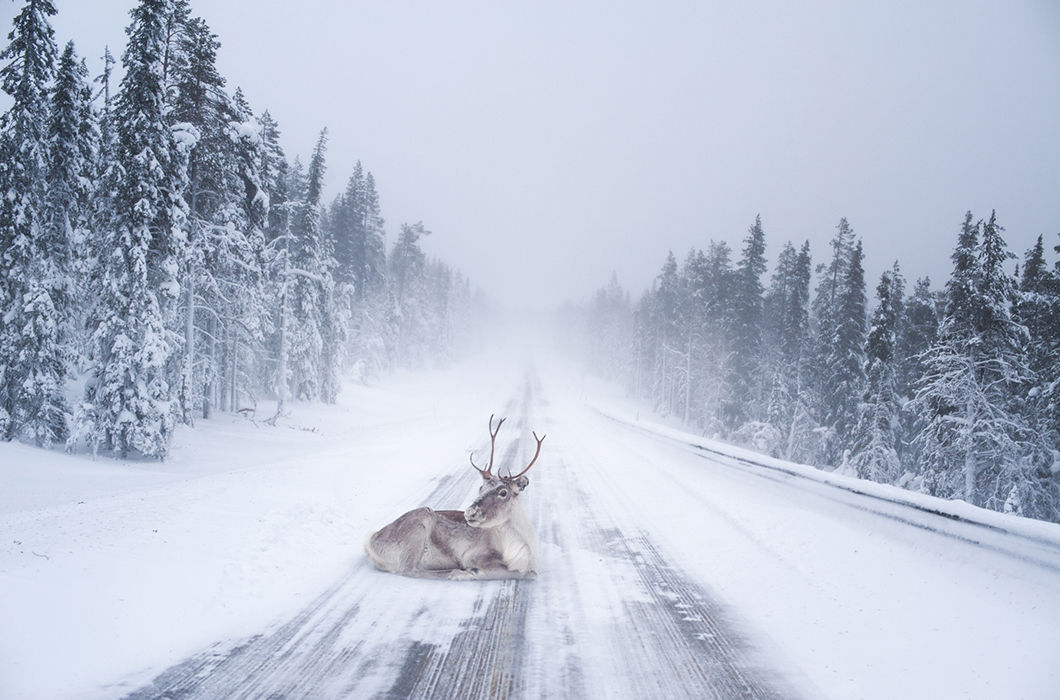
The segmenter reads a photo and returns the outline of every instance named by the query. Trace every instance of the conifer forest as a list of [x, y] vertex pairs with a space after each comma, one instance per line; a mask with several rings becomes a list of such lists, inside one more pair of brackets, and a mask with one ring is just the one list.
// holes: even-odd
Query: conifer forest
[[586, 328], [583, 345], [592, 365], [665, 412], [704, 432], [767, 454], [945, 498], [956, 498], [990, 509], [1060, 522], [1060, 260], [1048, 261], [1043, 237], [1020, 257], [1009, 251], [995, 212], [982, 220], [969, 211], [955, 230], [951, 276], [939, 290], [925, 277], [909, 286], [897, 261], [876, 280], [872, 297], [863, 270], [863, 244], [846, 218], [839, 220], [827, 257], [815, 264], [808, 244], [784, 243], [766, 286], [765, 234], [761, 217], [755, 219], [738, 253], [722, 242], [689, 252], [681, 264], [670, 252], [650, 289], [633, 301], [614, 277], [573, 320]]
[[158, 0], [6, 0], [0, 37], [0, 700], [298, 698], [841, 699], [1060, 697], [1060, 133], [1060, 13], [1042, 3], [701, 2]]
[[72, 42], [60, 48], [49, 20], [57, 13], [53, 0], [26, 0], [2, 53], [2, 88], [12, 103], [0, 122], [0, 385], [0, 435], [46, 446], [64, 445], [136, 458], [165, 458], [174, 427], [220, 411], [253, 411], [260, 396], [278, 401], [273, 421], [291, 400], [334, 402], [341, 371], [365, 378], [390, 367], [427, 365], [446, 357], [467, 325], [473, 298], [466, 278], [422, 252], [420, 241], [429, 232], [421, 222], [402, 224], [397, 240], [387, 247], [377, 182], [361, 162], [339, 164], [352, 170], [345, 190], [330, 203], [322, 200], [329, 137], [325, 128], [308, 159], [290, 158], [279, 145], [281, 128], [266, 110], [255, 112], [240, 89], [231, 90], [215, 65], [219, 40], [185, 0], [143, 0], [131, 11], [119, 82], [111, 78], [118, 59], [106, 50], [103, 74], [92, 77]]
[[[304, 159], [280, 148], [281, 125], [220, 74], [216, 62], [220, 40], [185, 0], [140, 0], [132, 11], [121, 56], [105, 51], [103, 73], [92, 76], [73, 42], [61, 46], [50, 23], [57, 11], [53, 0], [26, 0], [0, 53], [2, 88], [11, 106], [0, 117], [0, 430], [3, 439], [133, 458], [165, 459], [175, 427], [221, 412], [254, 412], [260, 398], [277, 407], [257, 419], [275, 421], [295, 401], [335, 402], [343, 375], [366, 379], [393, 368], [433, 366], [460, 349], [485, 302], [461, 273], [424, 254], [420, 241], [430, 232], [422, 222], [402, 223], [395, 241], [387, 241], [378, 183], [363, 163], [327, 163], [328, 129]], [[998, 215], [968, 212], [953, 228], [952, 274], [941, 286], [905, 279], [898, 261], [877, 280], [865, 280], [863, 244], [846, 218], [839, 220], [828, 252], [784, 242], [770, 271], [762, 218], [755, 219], [739, 251], [719, 241], [680, 260], [670, 252], [650, 289], [634, 299], [614, 278], [584, 307], [569, 307], [561, 317], [592, 366], [659, 410], [702, 432], [778, 457], [1004, 512], [1060, 522], [1060, 245], [1042, 238], [1028, 251], [1009, 251]], [[345, 191], [325, 202], [323, 177], [330, 166], [350, 171]]]

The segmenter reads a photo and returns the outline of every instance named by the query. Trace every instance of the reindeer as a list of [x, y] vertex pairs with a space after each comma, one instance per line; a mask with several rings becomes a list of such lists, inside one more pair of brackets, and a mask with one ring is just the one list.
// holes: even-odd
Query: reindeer
[[406, 513], [368, 537], [365, 548], [368, 559], [380, 570], [413, 577], [458, 580], [520, 578], [536, 578], [537, 558], [536, 533], [518, 498], [530, 481], [525, 475], [538, 459], [544, 437], [533, 434], [537, 443], [536, 452], [528, 465], [519, 474], [504, 476], [492, 473], [496, 437], [506, 418], [501, 418], [494, 429], [492, 414], [488, 425], [491, 442], [489, 463], [484, 470], [476, 466], [472, 453], [468, 458], [483, 480], [477, 499], [464, 511], [453, 510], [437, 511], [424, 507]]

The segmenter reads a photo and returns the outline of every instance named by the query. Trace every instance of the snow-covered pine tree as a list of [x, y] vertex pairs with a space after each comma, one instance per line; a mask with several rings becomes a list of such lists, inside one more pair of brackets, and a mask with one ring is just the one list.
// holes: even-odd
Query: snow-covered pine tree
[[[836, 318], [842, 287], [843, 275], [850, 262], [851, 252], [854, 246], [854, 233], [847, 220], [844, 216], [836, 227], [836, 233], [830, 243], [832, 250], [832, 256], [828, 266], [819, 266], [818, 271], [821, 275], [812, 304], [812, 323], [817, 329], [817, 344], [821, 347], [829, 346], [837, 324]], [[823, 357], [825, 353], [817, 350], [816, 355]]]
[[787, 378], [790, 361], [785, 357], [791, 344], [786, 335], [787, 317], [789, 306], [788, 298], [791, 294], [797, 255], [794, 245], [789, 240], [781, 248], [769, 287], [764, 296], [763, 313], [763, 354], [765, 362], [763, 372], [768, 376], [769, 392], [766, 403], [766, 420], [779, 431], [787, 426], [791, 412], [791, 398]]
[[[1038, 381], [1029, 393], [1027, 404], [1031, 425], [1053, 453], [1052, 465], [1038, 476], [1043, 484], [1043, 496], [1051, 500], [1054, 510], [1060, 511], [1060, 412], [1060, 259], [1051, 270], [1045, 262], [1043, 237], [1039, 236], [1034, 247], [1027, 252], [1019, 288], [1019, 299], [1016, 309], [1019, 320], [1029, 330], [1028, 361]], [[1056, 246], [1056, 252], [1060, 253], [1060, 246]]]
[[453, 271], [444, 263], [438, 260], [428, 259], [426, 268], [424, 289], [425, 293], [424, 303], [426, 311], [427, 332], [426, 336], [427, 360], [430, 366], [449, 360], [452, 343], [451, 301], [453, 288]]
[[764, 388], [761, 376], [762, 354], [762, 313], [764, 289], [761, 278], [767, 269], [765, 255], [765, 240], [760, 214], [749, 229], [733, 278], [734, 284], [732, 322], [732, 340], [731, 387], [725, 410], [725, 419], [729, 429], [734, 429], [746, 422], [762, 418], [760, 405]]
[[[335, 258], [335, 241], [331, 234], [331, 229], [321, 223], [320, 228], [321, 248], [323, 261], [322, 274], [323, 279], [322, 284], [321, 335], [322, 339], [321, 358], [320, 398], [326, 403], [335, 403], [340, 389], [340, 372], [345, 360], [351, 319], [347, 307], [342, 301], [337, 293], [334, 275], [337, 264]], [[321, 193], [315, 195], [318, 202], [317, 209], [323, 219], [324, 209], [320, 203]], [[321, 182], [317, 187], [322, 187], [323, 169], [320, 175]], [[326, 129], [321, 138], [322, 143], [326, 134]]]
[[701, 384], [704, 379], [701, 367], [703, 336], [708, 308], [706, 296], [710, 282], [706, 259], [702, 251], [692, 249], [687, 255], [678, 275], [679, 296], [678, 309], [678, 342], [668, 349], [669, 361], [676, 384], [673, 399], [675, 403], [670, 408], [683, 418], [684, 423], [701, 424], [706, 407], [700, 395]]
[[1017, 308], [1018, 320], [1027, 328], [1030, 335], [1030, 365], [1035, 372], [1045, 372], [1053, 362], [1060, 347], [1060, 309], [1057, 305], [1055, 276], [1046, 264], [1043, 237], [1039, 236], [1034, 246], [1026, 253], [1020, 281]]
[[268, 206], [268, 214], [264, 227], [267, 241], [271, 243], [285, 234], [289, 217], [287, 188], [288, 168], [286, 156], [279, 142], [281, 136], [279, 126], [266, 109], [257, 120], [260, 139], [260, 159], [257, 170]]
[[259, 169], [264, 143], [253, 113], [241, 90], [237, 88], [232, 100], [235, 120], [229, 125], [230, 157], [235, 197], [230, 205], [240, 223], [240, 228], [225, 227], [230, 235], [224, 238], [230, 242], [225, 279], [228, 286], [224, 293], [228, 298], [226, 369], [227, 404], [222, 394], [220, 406], [232, 410], [240, 410], [242, 400], [253, 402], [264, 377], [269, 376], [264, 345], [265, 336], [271, 327], [272, 303], [267, 297], [267, 268], [265, 231], [269, 210], [269, 200], [265, 182]]
[[314, 400], [322, 397], [322, 386], [333, 370], [330, 364], [338, 357], [330, 354], [334, 349], [325, 348], [328, 317], [330, 310], [328, 304], [331, 288], [330, 253], [328, 243], [322, 231], [320, 199], [324, 176], [327, 133], [326, 128], [321, 133], [311, 158], [308, 173], [303, 183], [299, 183], [297, 169], [292, 170], [292, 196], [301, 190], [303, 197], [293, 197], [291, 224], [291, 273], [293, 277], [290, 283], [291, 307], [289, 342], [291, 382], [295, 397], [305, 400]]
[[790, 242], [785, 245], [779, 257], [766, 300], [766, 323], [770, 363], [770, 394], [767, 409], [767, 419], [777, 430], [781, 437], [776, 450], [778, 456], [812, 462], [822, 459], [811, 413], [813, 389], [809, 380], [812, 376], [809, 307], [812, 264], [808, 240], [797, 252]]
[[918, 384], [926, 373], [926, 362], [929, 350], [937, 341], [939, 329], [938, 303], [929, 278], [925, 277], [918, 280], [911, 295], [905, 300], [903, 320], [899, 326], [898, 343], [896, 350], [897, 367], [896, 390], [902, 404], [900, 419], [902, 423], [902, 440], [899, 447], [899, 455], [906, 473], [912, 475], [918, 472], [918, 450], [914, 438], [923, 427], [923, 422], [911, 402], [916, 393]]
[[864, 275], [862, 242], [858, 240], [851, 252], [849, 263], [844, 270], [834, 344], [828, 357], [832, 391], [828, 404], [833, 410], [831, 423], [834, 427], [844, 450], [849, 448], [851, 432], [857, 420], [857, 405], [864, 390], [865, 380], [865, 357], [864, 353], [866, 334], [867, 306]]
[[656, 278], [651, 297], [651, 334], [657, 349], [655, 355], [656, 365], [653, 370], [652, 389], [652, 397], [657, 410], [670, 411], [677, 405], [677, 348], [681, 346], [680, 320], [681, 286], [676, 258], [670, 250], [660, 273]]
[[83, 60], [78, 60], [73, 42], [68, 42], [60, 58], [52, 94], [48, 136], [49, 147], [48, 166], [48, 200], [50, 225], [68, 230], [68, 242], [72, 247], [70, 258], [78, 282], [87, 277], [85, 256], [92, 213], [93, 184], [98, 176], [100, 140], [96, 116], [92, 104], [92, 92], [88, 82], [88, 70]]
[[396, 330], [396, 355], [399, 362], [415, 366], [422, 366], [426, 360], [424, 341], [427, 337], [428, 313], [426, 306], [426, 257], [419, 245], [420, 238], [430, 234], [421, 221], [414, 224], [402, 224], [400, 233], [388, 262], [389, 272], [388, 279], [391, 286], [393, 317]]
[[351, 367], [359, 358], [358, 346], [359, 334], [354, 330], [359, 328], [358, 317], [360, 312], [358, 300], [364, 295], [357, 290], [362, 286], [359, 277], [364, 246], [364, 229], [365, 183], [362, 165], [358, 161], [343, 193], [336, 197], [329, 210], [324, 227], [332, 244], [335, 267], [333, 271], [334, 287], [333, 300], [335, 311], [347, 338], [340, 348], [343, 367]]
[[364, 223], [363, 255], [360, 260], [360, 283], [356, 285], [357, 302], [355, 308], [355, 316], [352, 320], [350, 339], [355, 356], [354, 360], [362, 369], [362, 374], [368, 374], [386, 367], [391, 361], [394, 329], [388, 322], [389, 296], [387, 278], [386, 236], [379, 198], [373, 174], [369, 171], [365, 176], [363, 213]]
[[0, 309], [0, 436], [7, 440], [21, 435], [45, 446], [65, 438], [67, 407], [63, 393], [69, 350], [67, 343], [71, 298], [68, 282], [70, 249], [69, 230], [51, 225], [48, 214], [47, 185], [49, 171], [48, 116], [48, 87], [55, 70], [56, 47], [49, 18], [57, 13], [51, 0], [29, 0], [15, 18], [9, 42], [0, 59], [9, 61], [0, 72], [3, 91], [13, 99], [10, 109], [0, 117]]
[[105, 186], [111, 193], [108, 222], [99, 234], [103, 239], [98, 306], [91, 321], [93, 369], [77, 431], [93, 446], [114, 450], [124, 457], [133, 452], [160, 459], [166, 457], [177, 412], [173, 387], [177, 378], [180, 336], [175, 333], [175, 308], [180, 295], [179, 275], [184, 263], [186, 207], [183, 196], [186, 186], [186, 151], [167, 122], [164, 62], [167, 20], [172, 8], [169, 0], [142, 0], [131, 12], [132, 21], [126, 31], [130, 41], [123, 55], [124, 74], [114, 113], [117, 135], [116, 163]]
[[613, 272], [610, 283], [596, 292], [591, 303], [587, 325], [587, 345], [591, 366], [605, 378], [623, 381], [628, 379], [628, 362], [631, 357], [632, 327], [632, 312], [628, 295], [618, 282], [617, 273]]
[[830, 430], [826, 458], [831, 464], [839, 464], [850, 447], [851, 432], [857, 420], [857, 406], [864, 389], [864, 345], [866, 333], [866, 301], [861, 241], [854, 242], [853, 231], [844, 217], [837, 227], [837, 233], [832, 242], [833, 258], [818, 288], [815, 308], [818, 327], [816, 344], [817, 380], [820, 402], [817, 410], [821, 423]]
[[99, 173], [99, 137], [86, 64], [76, 56], [73, 42], [68, 42], [60, 58], [51, 98], [48, 132], [47, 212], [48, 226], [56, 243], [65, 241], [68, 248], [61, 258], [66, 286], [63, 306], [67, 324], [63, 327], [68, 356], [75, 360], [87, 343], [87, 338], [82, 337], [89, 306], [80, 301], [89, 298], [88, 282], [94, 262], [90, 233], [93, 216], [94, 185]]
[[93, 103], [99, 103], [96, 119], [98, 133], [94, 169], [91, 177], [92, 194], [89, 200], [89, 221], [87, 226], [88, 234], [85, 238], [78, 259], [83, 266], [80, 274], [82, 287], [85, 291], [83, 301], [78, 310], [80, 318], [77, 329], [80, 336], [77, 343], [80, 352], [81, 370], [86, 371], [91, 361], [91, 320], [101, 315], [97, 307], [101, 304], [99, 292], [102, 288], [103, 265], [102, 261], [107, 254], [105, 238], [100, 232], [106, 230], [111, 224], [112, 207], [115, 200], [115, 188], [119, 178], [117, 162], [117, 137], [111, 81], [115, 59], [107, 48], [101, 58], [103, 62], [103, 72], [93, 80], [100, 86], [93, 98]]
[[670, 409], [682, 417], [683, 422], [700, 424], [705, 407], [699, 394], [700, 385], [703, 380], [700, 364], [702, 336], [707, 310], [705, 295], [709, 283], [706, 259], [702, 251], [693, 250], [689, 251], [678, 273], [677, 335], [674, 343], [666, 347], [664, 355], [674, 383]]
[[380, 201], [373, 172], [368, 171], [365, 177], [364, 202], [364, 249], [361, 261], [361, 283], [357, 289], [367, 297], [382, 295], [385, 286], [386, 268], [386, 245], [385, 222], [382, 216]]
[[[177, 125], [194, 139], [188, 155], [188, 188], [183, 194], [188, 207], [188, 245], [181, 276], [183, 291], [181, 315], [184, 341], [180, 383], [178, 393], [182, 421], [191, 425], [196, 411], [208, 416], [209, 397], [204, 396], [216, 373], [211, 350], [220, 334], [217, 326], [218, 310], [203, 298], [203, 290], [211, 285], [208, 257], [213, 262], [213, 226], [223, 227], [223, 223], [217, 220], [231, 194], [226, 181], [226, 161], [224, 150], [230, 116], [223, 81], [215, 66], [216, 50], [219, 44], [202, 19], [192, 19], [186, 5], [170, 12], [166, 24], [167, 41], [166, 68], [167, 79], [174, 84], [173, 99], [168, 114], [171, 125]], [[205, 327], [198, 333], [196, 315], [206, 316]], [[200, 336], [210, 339], [200, 342]]]
[[731, 430], [731, 419], [726, 423], [734, 391], [732, 367], [735, 350], [733, 335], [735, 316], [736, 273], [731, 262], [732, 251], [725, 241], [711, 241], [705, 254], [696, 254], [696, 268], [686, 271], [694, 295], [687, 309], [698, 319], [690, 345], [694, 371], [693, 394], [693, 423], [708, 434], [721, 435]]
[[[1035, 341], [1038, 346], [1036, 353], [1048, 358], [1039, 374], [1039, 382], [1042, 389], [1037, 401], [1040, 405], [1041, 418], [1053, 436], [1053, 463], [1051, 470], [1055, 487], [1056, 480], [1060, 480], [1060, 257], [1058, 257], [1044, 287], [1044, 292], [1048, 300], [1048, 305], [1053, 311], [1049, 316], [1049, 323], [1041, 332], [1040, 337]], [[1054, 252], [1060, 256], [1060, 245], [1055, 245]], [[1060, 510], [1060, 498], [1056, 498], [1056, 507]]]
[[191, 19], [191, 13], [190, 0], [165, 0], [166, 6], [163, 18], [161, 50], [161, 78], [167, 94], [171, 94], [171, 88], [175, 88], [178, 82], [182, 67], [187, 57], [183, 49], [183, 39]]
[[947, 308], [937, 343], [931, 348], [926, 362], [927, 372], [920, 385], [914, 405], [923, 416], [924, 426], [916, 439], [919, 449], [923, 489], [938, 496], [959, 498], [985, 507], [1056, 520], [1051, 494], [1044, 494], [1041, 477], [1048, 474], [1051, 458], [1027, 421], [1024, 400], [1034, 380], [1025, 355], [1026, 330], [1013, 316], [1014, 280], [1003, 270], [1009, 255], [993, 212], [987, 224], [974, 224], [968, 213], [953, 257], [954, 273], [947, 285]]
[[113, 160], [116, 152], [116, 129], [113, 122], [113, 105], [111, 93], [111, 79], [113, 71], [113, 67], [116, 62], [108, 47], [105, 47], [104, 54], [101, 58], [104, 65], [103, 72], [93, 80], [101, 85], [98, 97], [103, 97], [98, 117], [99, 129], [99, 147], [100, 175]]
[[917, 381], [924, 374], [923, 355], [937, 339], [939, 322], [935, 296], [931, 289], [930, 277], [919, 278], [904, 305], [903, 319], [899, 326], [898, 345], [896, 349], [898, 364], [897, 383], [896, 388], [900, 396], [907, 400], [911, 398]]
[[276, 412], [267, 420], [273, 424], [285, 414], [290, 382], [290, 342], [293, 272], [292, 256], [294, 248], [292, 241], [291, 222], [293, 211], [298, 202], [298, 191], [292, 192], [291, 187], [305, 178], [299, 170], [295, 179], [289, 171], [286, 158], [278, 141], [279, 127], [266, 110], [258, 120], [261, 136], [261, 156], [259, 172], [269, 203], [265, 229], [264, 263], [267, 274], [267, 295], [275, 305], [270, 326], [273, 332], [267, 340], [267, 346], [276, 359], [276, 365], [272, 374], [272, 387], [277, 399]]
[[259, 136], [243, 97], [240, 106], [224, 92], [225, 81], [216, 69], [217, 38], [201, 18], [185, 17], [182, 31], [177, 34], [177, 49], [170, 72], [176, 90], [169, 116], [174, 126], [197, 136], [189, 154], [187, 200], [189, 211], [189, 243], [183, 279], [183, 318], [184, 352], [180, 396], [183, 419], [189, 423], [196, 412], [207, 418], [212, 408], [236, 407], [240, 362], [247, 363], [246, 347], [257, 340], [261, 319], [259, 293], [262, 287], [261, 247], [263, 243], [259, 227], [265, 214], [258, 173]]
[[882, 483], [893, 483], [900, 474], [899, 448], [901, 439], [900, 409], [901, 403], [896, 387], [896, 350], [903, 314], [904, 281], [896, 261], [892, 269], [884, 272], [877, 287], [877, 303], [872, 316], [866, 347], [865, 389], [858, 407], [858, 421], [852, 435], [852, 450], [851, 463], [859, 477]]
[[361, 270], [364, 258], [365, 234], [364, 224], [366, 219], [365, 210], [366, 200], [364, 171], [359, 160], [347, 182], [345, 191], [337, 197], [333, 205], [330, 223], [331, 234], [334, 242], [334, 255], [336, 263], [334, 278], [338, 287], [349, 286], [353, 289], [361, 287]]
[[344, 192], [332, 203], [327, 229], [333, 242], [335, 262], [335, 302], [345, 341], [343, 364], [354, 368], [362, 380], [385, 365], [387, 361], [381, 340], [386, 333], [384, 319], [387, 314], [385, 235], [374, 178], [370, 172], [366, 173], [358, 160]]
[[836, 388], [833, 383], [832, 369], [828, 361], [835, 351], [834, 347], [841, 317], [839, 310], [844, 274], [849, 265], [854, 245], [854, 232], [845, 218], [841, 218], [830, 244], [833, 252], [828, 266], [819, 265], [817, 271], [820, 275], [813, 298], [810, 318], [813, 343], [809, 366], [812, 391], [807, 393], [807, 403], [816, 421], [829, 432], [826, 441], [828, 448], [822, 458], [829, 463], [835, 463], [842, 453], [841, 441], [836, 432], [836, 415], [845, 408], [834, 404]]

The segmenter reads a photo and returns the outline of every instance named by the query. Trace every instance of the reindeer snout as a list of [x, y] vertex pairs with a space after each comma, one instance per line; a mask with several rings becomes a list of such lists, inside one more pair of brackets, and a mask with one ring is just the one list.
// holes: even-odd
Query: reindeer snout
[[475, 525], [481, 523], [484, 517], [481, 508], [475, 505], [472, 505], [467, 508], [465, 512], [465, 519], [469, 525]]

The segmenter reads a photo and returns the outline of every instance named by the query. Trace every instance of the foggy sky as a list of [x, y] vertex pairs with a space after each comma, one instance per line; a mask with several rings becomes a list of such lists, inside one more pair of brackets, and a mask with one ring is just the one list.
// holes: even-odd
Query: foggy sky
[[[423, 244], [427, 251], [460, 268], [499, 303], [536, 309], [588, 296], [614, 273], [634, 297], [650, 284], [671, 248], [681, 261], [689, 249], [724, 239], [737, 251], [757, 213], [763, 218], [771, 267], [784, 240], [810, 240], [816, 263], [829, 254], [827, 242], [844, 215], [864, 242], [870, 296], [881, 271], [898, 258], [909, 280], [927, 274], [941, 287], [951, 269], [950, 257], [966, 209], [985, 219], [994, 207], [1018, 258], [1044, 233], [1050, 254], [1060, 228], [1060, 7], [1050, 0], [997, 2], [557, 2], [351, 2], [347, 0], [192, 0], [192, 5], [222, 41], [218, 62], [231, 90], [241, 86], [256, 113], [268, 108], [281, 127], [286, 153], [307, 160], [321, 127], [329, 128], [327, 200], [341, 191], [358, 158], [376, 177], [391, 243], [401, 223], [422, 220], [433, 233]], [[73, 38], [95, 76], [105, 43], [120, 58], [133, 0], [57, 0], [56, 40]], [[4, 32], [23, 3], [4, 6]]]

